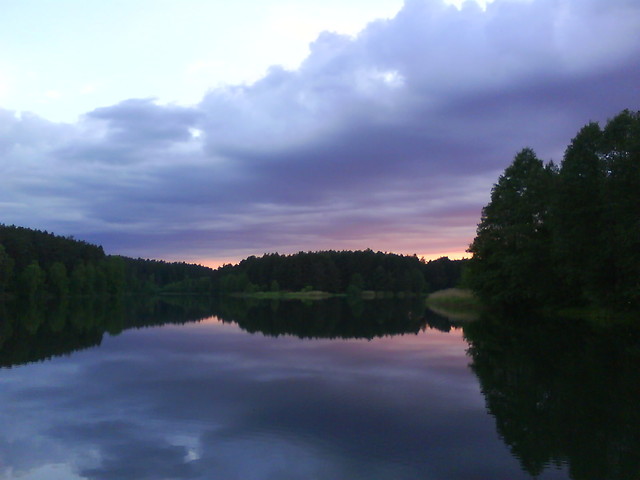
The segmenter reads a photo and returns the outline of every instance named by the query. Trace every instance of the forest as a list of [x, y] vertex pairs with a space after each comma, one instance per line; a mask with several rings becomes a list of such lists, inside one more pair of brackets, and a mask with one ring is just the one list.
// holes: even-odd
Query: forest
[[156, 293], [179, 288], [195, 291], [210, 291], [213, 269], [194, 264], [130, 258], [116, 255], [106, 255], [102, 247], [69, 237], [57, 236], [52, 233], [16, 226], [0, 225], [0, 298], [9, 295], [30, 299], [46, 297], [87, 296], [104, 296], [117, 297], [126, 294]]
[[561, 164], [543, 163], [529, 147], [520, 151], [492, 188], [490, 203], [484, 207], [476, 236], [469, 249], [473, 255], [464, 279], [484, 302], [494, 306], [515, 307], [549, 305], [560, 307], [586, 306], [622, 310], [640, 308], [640, 113], [624, 110], [601, 127], [595, 121], [585, 125], [566, 148]]
[[104, 296], [115, 297], [136, 294], [177, 294], [192, 293], [205, 294], [271, 291], [321, 290], [326, 292], [359, 294], [366, 290], [386, 292], [409, 292], [420, 294], [456, 285], [460, 279], [464, 261], [442, 258], [427, 262], [416, 257], [371, 251], [342, 251], [300, 252], [292, 255], [266, 254], [261, 257], [252, 256], [235, 265], [225, 265], [217, 269], [181, 262], [168, 262], [104, 254], [103, 248], [71, 237], [58, 236], [52, 233], [16, 226], [0, 225], [0, 298], [15, 296], [25, 299]]
[[333, 293], [345, 292], [355, 294], [365, 291], [388, 292], [411, 292], [419, 294], [456, 286], [461, 277], [464, 260], [451, 260], [445, 257], [427, 262], [414, 256], [377, 252], [368, 249], [359, 251], [337, 251], [301, 252], [292, 255], [266, 254], [261, 257], [251, 256], [234, 266], [226, 265], [217, 270], [219, 289], [223, 291], [286, 291], [318, 290]]
[[618, 309], [637, 309], [640, 305], [640, 113], [624, 110], [601, 127], [595, 121], [585, 125], [571, 141], [560, 164], [544, 163], [530, 147], [520, 151], [492, 188], [490, 202], [484, 207], [476, 236], [469, 249], [471, 260], [451, 260], [445, 257], [427, 262], [415, 256], [378, 252], [370, 250], [301, 252], [289, 255], [274, 253], [248, 257], [236, 265], [225, 265], [215, 270], [199, 265], [106, 255], [102, 247], [72, 238], [17, 226], [0, 225], [0, 299], [15, 296], [26, 298], [81, 296], [121, 296], [125, 294], [190, 293], [213, 294], [319, 290], [325, 292], [358, 295], [365, 291], [426, 293], [455, 286], [462, 279], [488, 305], [514, 307], [549, 305], [556, 307], [591, 306]]

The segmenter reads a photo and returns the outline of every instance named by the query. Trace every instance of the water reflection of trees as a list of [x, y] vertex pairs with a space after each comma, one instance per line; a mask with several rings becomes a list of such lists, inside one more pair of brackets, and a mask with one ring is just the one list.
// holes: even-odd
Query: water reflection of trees
[[310, 303], [295, 301], [264, 301], [227, 298], [220, 299], [192, 296], [126, 299], [98, 297], [79, 298], [57, 302], [28, 302], [0, 303], [0, 367], [7, 367], [46, 359], [78, 350], [100, 345], [105, 332], [114, 335], [126, 329], [167, 324], [181, 324], [215, 316], [226, 322], [236, 323], [247, 332], [260, 333], [271, 336], [292, 335], [302, 338], [370, 338], [416, 332], [428, 327], [446, 331], [452, 327], [448, 320], [425, 309], [424, 299], [414, 298], [398, 300], [345, 301], [337, 299]]
[[249, 333], [260, 333], [271, 336], [290, 335], [302, 338], [359, 338], [372, 339], [378, 337], [411, 333], [415, 334], [427, 327], [448, 331], [452, 324], [445, 318], [427, 310], [423, 298], [412, 298], [388, 300], [346, 301], [339, 299], [330, 299], [322, 302], [274, 301], [249, 301], [231, 298], [219, 304], [218, 317], [227, 322], [234, 322]]
[[479, 379], [489, 413], [495, 417], [498, 432], [527, 472], [536, 476], [549, 466], [566, 464], [574, 480], [636, 480], [640, 471], [640, 408], [640, 331], [632, 327], [597, 328], [578, 322], [567, 323], [557, 321], [509, 322], [493, 319], [466, 325], [465, 334], [470, 343], [469, 354], [472, 359], [471, 367]]
[[79, 350], [100, 345], [104, 333], [115, 335], [126, 329], [174, 323], [185, 323], [202, 319], [210, 315], [211, 302], [200, 299], [195, 302], [189, 297], [161, 301], [156, 298], [136, 299], [129, 299], [102, 297], [85, 297], [54, 302], [37, 301], [26, 302], [0, 303], [0, 367], [6, 367], [38, 361]]

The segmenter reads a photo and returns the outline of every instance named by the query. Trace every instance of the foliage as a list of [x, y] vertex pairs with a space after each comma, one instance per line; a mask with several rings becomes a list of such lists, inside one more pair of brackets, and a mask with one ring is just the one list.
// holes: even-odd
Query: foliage
[[548, 200], [551, 183], [551, 169], [545, 167], [532, 150], [528, 148], [518, 153], [492, 190], [491, 201], [483, 210], [477, 236], [468, 250], [475, 255], [470, 265], [471, 277], [471, 286], [482, 298], [504, 303], [523, 302], [534, 304], [546, 298], [546, 287], [549, 283], [544, 265], [549, 263], [549, 251], [550, 233], [548, 227]]
[[214, 270], [198, 265], [129, 258], [120, 256], [106, 255], [101, 247], [68, 237], [57, 236], [51, 233], [21, 227], [0, 225], [0, 297], [6, 294], [14, 294], [32, 299], [36, 297], [97, 296], [119, 297], [125, 294], [155, 293], [163, 290], [172, 293], [211, 293]]
[[45, 274], [37, 261], [34, 261], [26, 267], [22, 272], [19, 278], [20, 290], [25, 296], [31, 299], [40, 294], [45, 282]]
[[0, 244], [0, 295], [2, 295], [7, 287], [11, 282], [13, 277], [14, 267], [14, 260], [7, 254], [6, 250], [2, 244]]
[[301, 252], [292, 255], [266, 254], [261, 257], [252, 256], [234, 266], [226, 265], [217, 270], [214, 279], [219, 290], [227, 292], [274, 291], [274, 285], [286, 291], [316, 290], [334, 293], [348, 292], [355, 295], [365, 290], [397, 292], [410, 292], [418, 294], [443, 288], [453, 287], [458, 283], [461, 275], [463, 261], [452, 261], [445, 257], [433, 261], [425, 262], [417, 257], [378, 252], [369, 249], [361, 251], [335, 251]]
[[66, 268], [60, 261], [53, 263], [49, 269], [49, 282], [52, 292], [59, 297], [66, 297], [69, 293], [69, 281]]
[[625, 110], [607, 123], [603, 130], [595, 123], [587, 124], [571, 142], [558, 169], [552, 163], [544, 165], [530, 148], [521, 150], [492, 189], [491, 201], [483, 210], [476, 237], [468, 250], [474, 255], [468, 264], [467, 282], [485, 302], [505, 306], [533, 306], [545, 304], [592, 304], [620, 308], [636, 308], [640, 306], [640, 113]]
[[319, 291], [342, 294], [348, 290], [354, 295], [369, 291], [422, 293], [455, 286], [459, 281], [464, 261], [452, 261], [445, 257], [427, 262], [416, 257], [371, 251], [373, 250], [304, 252], [291, 255], [267, 254], [259, 258], [252, 256], [235, 265], [225, 265], [215, 270], [200, 265], [144, 259], [105, 254], [102, 248], [82, 241], [21, 227], [0, 225], [0, 294], [9, 293], [48, 297], [85, 296], [106, 296], [117, 297], [127, 294], [173, 294], [193, 293], [210, 295], [217, 292], [298, 291]]
[[469, 290], [457, 288], [440, 290], [429, 295], [426, 300], [427, 306], [434, 311], [443, 315], [454, 321], [465, 321], [477, 319], [482, 311], [482, 305], [478, 298]]

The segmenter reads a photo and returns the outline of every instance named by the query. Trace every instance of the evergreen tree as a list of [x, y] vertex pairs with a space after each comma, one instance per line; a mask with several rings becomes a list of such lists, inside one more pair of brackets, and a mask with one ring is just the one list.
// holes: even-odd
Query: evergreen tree
[[104, 263], [104, 268], [106, 279], [108, 293], [113, 296], [120, 296], [124, 292], [126, 276], [125, 275], [125, 263], [123, 258], [118, 256], [109, 256]]
[[69, 293], [69, 281], [66, 268], [62, 262], [55, 262], [50, 266], [48, 276], [50, 289], [51, 293], [59, 297], [66, 297]]
[[3, 294], [10, 284], [12, 282], [14, 269], [14, 263], [13, 259], [9, 256], [6, 250], [2, 244], [0, 244], [0, 296]]
[[70, 285], [70, 290], [72, 294], [77, 295], [86, 295], [89, 289], [88, 284], [86, 268], [83, 262], [81, 262], [76, 265], [71, 274]]
[[419, 294], [424, 293], [427, 289], [427, 284], [424, 277], [419, 269], [415, 268], [411, 270], [411, 274], [410, 278], [411, 286], [410, 290], [415, 293]]
[[33, 300], [44, 292], [43, 291], [46, 277], [45, 273], [37, 262], [35, 260], [24, 269], [20, 276], [20, 284], [21, 288], [20, 290], [28, 299]]
[[490, 202], [483, 210], [476, 237], [469, 249], [473, 256], [469, 266], [471, 285], [485, 301], [503, 304], [536, 304], [552, 291], [547, 287], [551, 281], [547, 267], [550, 261], [550, 235], [547, 222], [552, 174], [551, 168], [546, 168], [531, 149], [527, 148], [517, 154], [513, 162], [505, 171], [493, 188]]

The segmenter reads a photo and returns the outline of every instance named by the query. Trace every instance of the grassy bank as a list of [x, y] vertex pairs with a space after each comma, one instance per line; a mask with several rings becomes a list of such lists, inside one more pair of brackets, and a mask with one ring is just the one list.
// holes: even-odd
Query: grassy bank
[[444, 316], [453, 321], [465, 321], [474, 320], [478, 318], [482, 310], [482, 306], [478, 298], [469, 290], [457, 288], [452, 288], [434, 292], [428, 296], [426, 302], [428, 307], [435, 312]]

